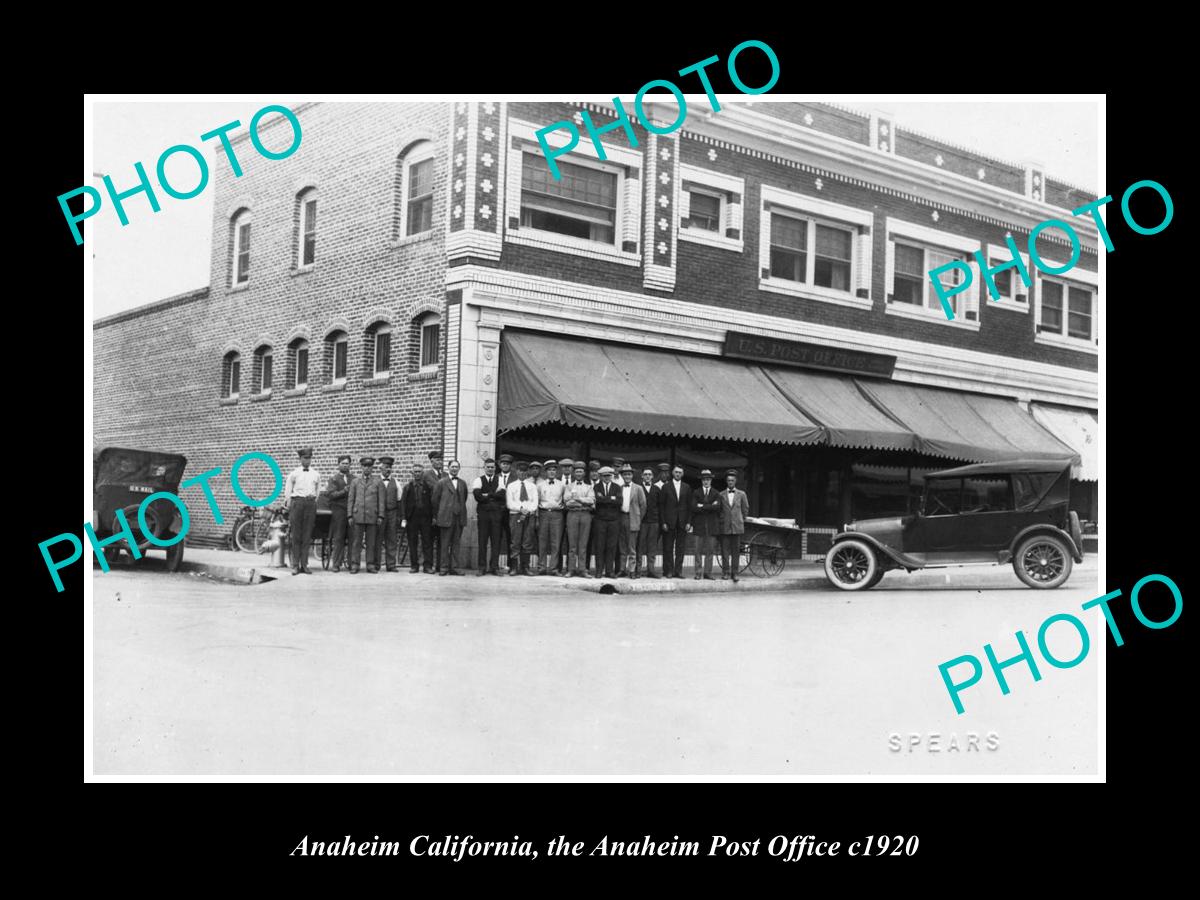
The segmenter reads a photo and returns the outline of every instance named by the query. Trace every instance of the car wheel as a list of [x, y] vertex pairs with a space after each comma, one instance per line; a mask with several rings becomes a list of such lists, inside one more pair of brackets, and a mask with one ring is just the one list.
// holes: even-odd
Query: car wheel
[[857, 540], [847, 540], [836, 543], [826, 555], [824, 565], [828, 580], [837, 588], [848, 591], [866, 590], [877, 583], [876, 576], [879, 572], [878, 560], [874, 549], [865, 542]]
[[178, 543], [174, 544], [166, 549], [166, 555], [167, 571], [173, 573], [177, 572], [181, 565], [184, 554], [184, 541], [180, 540]]
[[1069, 512], [1070, 533], [1072, 538], [1081, 555], [1084, 553], [1084, 549], [1082, 531], [1080, 520], [1078, 514], [1074, 511]]
[[878, 567], [875, 574], [867, 585], [867, 589], [875, 587], [881, 580], [884, 574], [884, 571], [882, 567]]
[[1019, 579], [1029, 587], [1041, 589], [1057, 588], [1067, 580], [1072, 570], [1072, 558], [1069, 550], [1063, 540], [1052, 535], [1035, 535], [1022, 542], [1018, 548], [1013, 560], [1014, 569]]

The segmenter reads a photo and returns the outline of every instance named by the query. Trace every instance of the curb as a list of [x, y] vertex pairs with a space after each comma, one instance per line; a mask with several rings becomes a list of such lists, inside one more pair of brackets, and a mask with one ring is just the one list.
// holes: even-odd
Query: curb
[[825, 577], [821, 576], [760, 578], [753, 576], [735, 582], [724, 580], [698, 582], [693, 579], [647, 580], [630, 581], [610, 579], [599, 579], [579, 585], [578, 589], [598, 593], [615, 594], [692, 593], [739, 593], [773, 591], [812, 590], [828, 587]]
[[185, 560], [181, 569], [188, 574], [197, 574], [223, 581], [252, 585], [273, 580], [278, 576], [273, 572], [265, 572], [253, 567], [246, 567], [228, 566], [197, 562], [191, 563]]

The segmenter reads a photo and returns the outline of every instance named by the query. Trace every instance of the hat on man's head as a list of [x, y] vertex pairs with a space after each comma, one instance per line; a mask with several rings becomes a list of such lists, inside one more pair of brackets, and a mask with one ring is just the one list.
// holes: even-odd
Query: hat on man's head
[[702, 478], [712, 478], [713, 474], [710, 470], [706, 468], [701, 471], [700, 476]]
[[535, 460], [528, 463], [528, 469], [536, 469], [540, 472], [542, 468], [542, 464]]
[[561, 469], [568, 470], [573, 469], [576, 464], [571, 458], [563, 458], [558, 461], [558, 465]]
[[632, 473], [634, 470], [631, 464], [626, 463], [621, 466], [620, 471], [622, 474], [626, 472]]
[[660, 471], [664, 471], [667, 472], [671, 471], [671, 467], [669, 463], [665, 462], [658, 464], [656, 468]]
[[625, 462], [624, 458], [618, 457], [614, 457], [612, 464], [614, 468], [619, 470], [624, 464]]
[[311, 458], [313, 455], [313, 449], [310, 447], [304, 447], [298, 449], [298, 455], [301, 459], [306, 457]]
[[543, 464], [543, 469], [555, 468], [559, 468], [559, 463], [554, 459], [547, 459]]
[[738, 475], [738, 470], [734, 469], [735, 468], [731, 468], [727, 470], [726, 475], [729, 476], [731, 475], [737, 477]]
[[524, 460], [519, 460], [514, 463], [515, 468], [519, 471], [528, 469], [528, 463]]
[[600, 462], [596, 460], [591, 460], [588, 464], [589, 470], [593, 471], [600, 470], [601, 466]]
[[603, 466], [598, 470], [598, 474], [602, 476], [606, 475], [610, 476], [614, 474], [613, 468], [609, 466]]
[[360, 465], [365, 466], [363, 467], [375, 465], [375, 459], [371, 457], [361, 457], [360, 460]]
[[388, 456], [380, 456], [378, 460], [380, 464], [390, 466], [394, 464], [394, 457]]
[[574, 463], [572, 471], [585, 471], [585, 466], [582, 460]]
[[417, 469], [424, 470], [424, 466], [423, 462], [419, 459], [414, 459], [412, 463], [412, 468]]
[[345, 462], [350, 462], [352, 458], [349, 454], [345, 454], [337, 457], [337, 460], [339, 464], [344, 461]]
[[499, 456], [499, 462], [503, 463], [506, 462], [512, 463], [513, 459], [512, 454], [504, 453]]
[[431, 461], [434, 460], [443, 460], [444, 458], [442, 451], [435, 450], [428, 453], [428, 457]]

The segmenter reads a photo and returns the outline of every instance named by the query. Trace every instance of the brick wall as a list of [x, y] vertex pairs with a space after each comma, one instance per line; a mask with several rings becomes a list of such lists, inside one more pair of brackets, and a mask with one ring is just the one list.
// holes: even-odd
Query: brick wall
[[[226, 476], [235, 457], [252, 450], [274, 455], [285, 473], [295, 466], [298, 446], [313, 445], [316, 466], [324, 476], [334, 471], [336, 454], [396, 456], [398, 471], [406, 476], [412, 458], [442, 447], [443, 372], [418, 373], [419, 338], [412, 322], [424, 312], [444, 312], [447, 105], [441, 104], [318, 104], [301, 109], [302, 145], [289, 159], [275, 161], [260, 157], [246, 140], [233, 145], [245, 174], [235, 179], [222, 152], [214, 167], [215, 208], [210, 289], [181, 302], [161, 304], [95, 322], [94, 429], [98, 442], [176, 450], [188, 456], [187, 476], [218, 466], [226, 473], [212, 483], [227, 525], [217, 526], [198, 492], [189, 506], [197, 539], [223, 537], [240, 506]], [[436, 142], [433, 229], [426, 238], [412, 242], [396, 241], [397, 158], [413, 141], [425, 138]], [[310, 186], [318, 190], [316, 261], [309, 272], [296, 269], [297, 193]], [[243, 207], [252, 211], [251, 270], [246, 287], [230, 289], [231, 215]], [[366, 330], [382, 320], [393, 327], [391, 376], [378, 382], [368, 377], [373, 349]], [[328, 384], [325, 336], [336, 328], [349, 333], [348, 379], [340, 389]], [[305, 393], [287, 392], [289, 346], [298, 337], [310, 340], [309, 384]], [[275, 352], [275, 387], [268, 399], [251, 398], [255, 349], [268, 343]], [[221, 401], [223, 357], [234, 349], [242, 355], [242, 391], [237, 402]], [[271, 480], [265, 468], [254, 462], [245, 467], [243, 486], [255, 497], [267, 494]], [[287, 128], [276, 125], [261, 130], [265, 146], [287, 146]]]

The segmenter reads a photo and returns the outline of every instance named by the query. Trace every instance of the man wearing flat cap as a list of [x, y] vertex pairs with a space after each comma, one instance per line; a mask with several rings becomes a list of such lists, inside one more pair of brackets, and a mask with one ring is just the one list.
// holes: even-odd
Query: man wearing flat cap
[[630, 577], [631, 555], [635, 554], [642, 520], [646, 510], [646, 498], [642, 485], [635, 483], [633, 479], [634, 470], [630, 464], [626, 463], [620, 469], [621, 483], [619, 487], [622, 499], [619, 516], [619, 531], [618, 535], [619, 553], [619, 561], [617, 577]]
[[309, 551], [316, 514], [316, 503], [320, 487], [320, 475], [311, 464], [313, 453], [311, 448], [299, 448], [300, 465], [290, 473], [286, 481], [283, 506], [289, 511], [289, 526], [291, 537], [292, 574], [311, 574], [308, 564]]
[[691, 516], [692, 532], [695, 536], [695, 579], [713, 580], [712, 573], [712, 563], [716, 549], [717, 537], [720, 532], [720, 513], [721, 499], [719, 493], [712, 487], [713, 475], [709, 469], [703, 469], [701, 473], [701, 488], [692, 493], [691, 506]]
[[514, 477], [512, 470], [513, 456], [508, 453], [502, 453], [497, 459], [499, 471], [497, 475], [499, 486], [505, 491], [505, 510], [501, 520], [501, 530], [500, 545], [506, 558], [508, 568], [516, 568], [516, 561], [507, 559], [511, 542], [511, 537], [507, 507], [507, 489]]
[[529, 575], [528, 566], [529, 557], [536, 550], [536, 518], [538, 506], [538, 494], [536, 484], [530, 474], [528, 462], [522, 460], [515, 463], [516, 474], [507, 487], [507, 506], [511, 539], [508, 570], [510, 575]]
[[400, 491], [398, 479], [392, 473], [394, 458], [390, 456], [379, 456], [380, 477], [384, 490], [385, 501], [383, 522], [378, 535], [379, 547], [375, 558], [385, 560], [387, 572], [397, 572], [397, 565], [399, 511], [399, 497]]
[[554, 558], [554, 564], [558, 572], [563, 576], [569, 575], [569, 544], [567, 528], [566, 490], [572, 479], [575, 463], [571, 458], [565, 457], [557, 462], [559, 476], [563, 487], [562, 504], [562, 523], [560, 539]]
[[[446, 475], [443, 466], [443, 452], [435, 450], [428, 453], [430, 465], [424, 472], [424, 479], [427, 491], [431, 499], [436, 486]], [[437, 527], [433, 527], [431, 535], [433, 544], [434, 560], [440, 560], [441, 556], [440, 544], [441, 538], [441, 530]]]
[[619, 516], [622, 500], [621, 493], [613, 483], [613, 468], [604, 465], [597, 471], [601, 480], [594, 486], [595, 498], [595, 513], [592, 529], [594, 535], [595, 569], [595, 577], [612, 578], [614, 573], [614, 564], [619, 544]]
[[573, 477], [564, 492], [564, 505], [566, 512], [566, 523], [569, 545], [567, 570], [571, 577], [590, 577], [585, 568], [585, 549], [588, 544], [595, 504], [595, 488], [584, 478], [585, 468], [583, 462], [574, 462]]
[[[421, 571], [431, 575], [438, 564], [432, 548], [433, 517], [431, 492], [424, 478], [424, 466], [419, 459], [412, 463], [410, 481], [405, 486], [400, 498], [401, 527], [405, 528], [410, 555], [410, 573]], [[420, 563], [423, 559], [423, 569]]]
[[[585, 571], [591, 572], [595, 553], [596, 533], [594, 514], [593, 516], [592, 527], [589, 534], [587, 546], [585, 565]], [[600, 478], [599, 471], [602, 466], [598, 460], [590, 460], [588, 463], [588, 476], [590, 483], [594, 489], [596, 485], [600, 483]]]
[[331, 567], [333, 572], [340, 572], [346, 557], [348, 526], [348, 497], [351, 478], [350, 471], [351, 456], [347, 455], [338, 456], [338, 469], [327, 481], [326, 490], [331, 516], [329, 527], [329, 538], [332, 544], [332, 554]]
[[374, 472], [375, 459], [371, 457], [364, 457], [360, 459], [361, 475], [351, 484], [348, 500], [348, 517], [351, 528], [351, 551], [349, 560], [351, 573], [358, 573], [360, 566], [365, 541], [367, 571], [371, 574], [378, 572], [378, 531], [383, 522], [385, 499], [382, 481]]
[[740, 558], [740, 546], [744, 528], [744, 520], [749, 514], [748, 498], [744, 491], [737, 488], [737, 469], [729, 469], [726, 474], [726, 490], [720, 492], [720, 509], [721, 561], [723, 573], [723, 578], [738, 581], [738, 569]]
[[549, 459], [545, 461], [543, 469], [545, 476], [538, 484], [538, 562], [537, 575], [559, 575], [559, 549], [561, 544], [563, 529], [563, 495], [566, 483], [559, 476], [559, 464], [557, 460]]
[[660, 483], [655, 481], [654, 469], [645, 466], [641, 474], [645, 508], [637, 535], [636, 554], [636, 561], [633, 577], [638, 579], [642, 574], [642, 558], [646, 560], [645, 577], [656, 579], [660, 577], [654, 572], [654, 564], [659, 542], [659, 491]]

